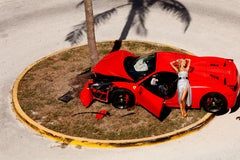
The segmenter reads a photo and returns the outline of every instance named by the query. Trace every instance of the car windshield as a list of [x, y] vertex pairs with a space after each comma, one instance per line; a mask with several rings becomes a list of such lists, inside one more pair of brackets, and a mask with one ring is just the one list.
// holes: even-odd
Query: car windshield
[[134, 79], [134, 81], [138, 81], [140, 80], [154, 71], [156, 67], [156, 54], [152, 54], [141, 57], [127, 57], [124, 62], [124, 66], [126, 71], [129, 75], [130, 77]]

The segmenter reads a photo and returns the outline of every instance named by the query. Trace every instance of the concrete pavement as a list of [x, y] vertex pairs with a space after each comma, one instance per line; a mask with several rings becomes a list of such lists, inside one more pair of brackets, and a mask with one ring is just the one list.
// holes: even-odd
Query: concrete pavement
[[[91, 148], [68, 146], [64, 146], [44, 137], [30, 129], [19, 121], [12, 109], [10, 92], [15, 80], [22, 71], [29, 65], [35, 61], [53, 52], [71, 46], [64, 39], [67, 33], [69, 33], [74, 25], [80, 23], [84, 18], [83, 8], [76, 9], [75, 6], [80, 1], [76, 0], [69, 1], [65, 0], [51, 1], [47, 0], [37, 1], [22, 0], [17, 2], [12, 0], [4, 0], [0, 2], [0, 44], [1, 48], [0, 55], [0, 128], [0, 159], [16, 160], [45, 159], [57, 160], [74, 159], [106, 159], [110, 160], [121, 159], [153, 159], [194, 159], [198, 160], [203, 159], [239, 159], [240, 141], [240, 122], [235, 119], [240, 113], [239, 109], [235, 112], [216, 117], [213, 121], [200, 131], [182, 138], [157, 145], [134, 148], [108, 149], [95, 149]], [[150, 12], [146, 20], [146, 27], [148, 30], [147, 36], [141, 36], [136, 34], [134, 29], [131, 29], [127, 39], [134, 39], [152, 41], [169, 44], [189, 51], [197, 55], [201, 55], [220, 56], [234, 59], [239, 69], [240, 67], [240, 29], [240, 10], [239, 12], [240, 2], [236, 0], [229, 1], [223, 0], [217, 2], [204, 0], [200, 1], [188, 0], [180, 0], [189, 10], [192, 17], [192, 21], [189, 28], [185, 34], [183, 33], [184, 25], [173, 16], [169, 15], [155, 7]], [[118, 11], [109, 22], [97, 27], [96, 36], [98, 41], [113, 39], [118, 38], [128, 14], [129, 8], [126, 7]], [[104, 0], [95, 1], [95, 13], [99, 13], [114, 6], [116, 6], [127, 0], [116, 1]], [[86, 43], [85, 39], [82, 43]]]

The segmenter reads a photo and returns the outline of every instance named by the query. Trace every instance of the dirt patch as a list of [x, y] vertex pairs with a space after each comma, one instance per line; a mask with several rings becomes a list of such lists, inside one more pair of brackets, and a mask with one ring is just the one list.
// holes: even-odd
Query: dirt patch
[[[81, 103], [79, 99], [79, 92], [87, 80], [88, 76], [79, 76], [86, 68], [91, 67], [88, 53], [87, 46], [82, 46], [73, 48], [43, 60], [36, 65], [24, 75], [19, 84], [18, 93], [18, 99], [21, 107], [26, 114], [35, 121], [45, 127], [58, 132], [72, 136], [98, 139], [105, 140], [115, 140], [134, 139], [155, 136], [170, 132], [192, 124], [202, 118], [207, 113], [202, 110], [188, 110], [188, 117], [185, 119], [181, 119], [180, 113], [179, 109], [166, 109], [163, 115], [164, 119], [158, 119], [140, 106], [134, 106], [133, 108], [126, 110], [122, 110], [116, 109], [109, 104], [94, 102], [89, 108], [85, 108]], [[129, 41], [123, 41], [121, 48], [128, 50], [137, 55], [141, 55], [158, 51], [171, 51], [186, 52], [183, 50], [174, 48], [163, 45], [143, 42]], [[97, 44], [98, 52], [101, 58], [112, 50], [114, 43], [112, 42], [103, 42]], [[74, 98], [66, 104], [57, 99], [69, 91], [73, 92]], [[110, 111], [110, 116], [104, 117], [103, 119], [97, 120], [94, 113], [88, 113], [91, 112], [97, 112], [103, 109]]]

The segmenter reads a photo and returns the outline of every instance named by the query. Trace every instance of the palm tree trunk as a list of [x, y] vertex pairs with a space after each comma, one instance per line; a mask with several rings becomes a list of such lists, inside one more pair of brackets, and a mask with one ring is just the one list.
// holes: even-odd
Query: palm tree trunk
[[84, 0], [85, 12], [86, 19], [87, 31], [87, 37], [89, 49], [89, 55], [92, 63], [95, 64], [99, 61], [99, 57], [97, 51], [95, 35], [94, 26], [94, 18], [93, 13], [92, 0]]

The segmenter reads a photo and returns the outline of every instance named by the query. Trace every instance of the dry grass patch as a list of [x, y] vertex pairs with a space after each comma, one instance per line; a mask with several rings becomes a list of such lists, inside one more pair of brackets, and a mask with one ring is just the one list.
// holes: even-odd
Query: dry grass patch
[[[78, 97], [78, 93], [86, 80], [85, 78], [82, 79], [76, 76], [85, 69], [90, 66], [90, 62], [88, 56], [87, 46], [80, 46], [50, 57], [40, 62], [27, 72], [20, 82], [18, 92], [18, 100], [24, 112], [31, 118], [45, 127], [61, 133], [73, 136], [100, 139], [118, 140], [142, 138], [159, 135], [173, 131], [189, 125], [201, 119], [206, 113], [204, 110], [189, 110], [187, 119], [181, 119], [180, 113], [179, 109], [175, 109], [169, 110], [168, 115], [164, 120], [160, 120], [144, 109], [140, 106], [136, 106], [129, 110], [119, 110], [107, 104], [95, 102], [88, 108], [83, 107]], [[142, 42], [128, 41], [123, 41], [121, 49], [128, 50], [138, 55], [141, 55], [157, 51], [172, 51], [185, 52], [182, 50], [173, 48], [162, 45]], [[74, 99], [67, 103], [58, 100], [58, 98], [68, 91], [73, 90], [71, 86], [74, 83], [80, 85], [78, 90], [75, 89], [76, 95]], [[113, 42], [102, 42], [97, 44], [98, 51], [101, 57], [111, 51], [113, 46]], [[97, 112], [102, 109], [108, 109], [111, 115], [100, 120], [96, 119], [94, 114], [74, 114], [82, 112]], [[134, 113], [127, 116], [123, 116], [131, 112]]]

